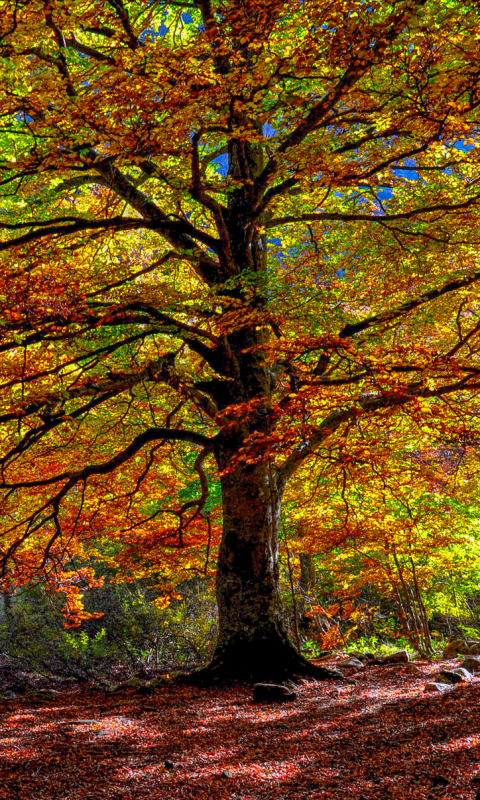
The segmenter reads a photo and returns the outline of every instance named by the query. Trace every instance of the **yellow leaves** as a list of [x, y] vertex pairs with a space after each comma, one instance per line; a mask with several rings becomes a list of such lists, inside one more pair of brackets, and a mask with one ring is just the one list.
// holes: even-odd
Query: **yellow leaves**
[[171, 602], [171, 598], [167, 596], [163, 596], [155, 599], [156, 600], [151, 601], [151, 604], [155, 606], [158, 610], [162, 610], [168, 607], [170, 607], [169, 606]]
[[[439, 441], [469, 438], [454, 422], [465, 417], [465, 406], [411, 398], [399, 412], [397, 404], [420, 385], [433, 391], [452, 375], [476, 374], [478, 355], [447, 363], [436, 358], [458, 344], [458, 292], [396, 315], [394, 310], [476, 267], [478, 222], [475, 205], [458, 213], [419, 214], [423, 208], [459, 203], [478, 181], [475, 159], [451, 147], [451, 142], [477, 143], [459, 98], [471, 91], [472, 73], [460, 68], [474, 58], [477, 24], [459, 17], [454, 38], [460, 67], [451, 70], [450, 28], [439, 30], [429, 21], [402, 23], [394, 47], [380, 54], [397, 18], [379, 4], [374, 29], [358, 3], [283, 4], [281, 18], [258, 2], [248, 19], [241, 4], [226, 4], [215, 45], [197, 24], [176, 27], [165, 4], [149, 4], [153, 31], [167, 12], [166, 35], [133, 51], [111, 9], [112, 39], [89, 33], [99, 9], [74, 0], [57, 10], [67, 33], [112, 55], [116, 64], [66, 52], [67, 64], [79, 93], [74, 105], [65, 95], [65, 81], [53, 63], [15, 55], [36, 46], [58, 54], [40, 4], [19, 12], [7, 76], [17, 92], [0, 97], [5, 122], [3, 164], [24, 177], [6, 197], [2, 218], [23, 225], [21, 232], [50, 227], [58, 217], [79, 217], [86, 222], [129, 217], [147, 227], [130, 231], [101, 227], [65, 237], [56, 232], [7, 254], [3, 260], [1, 328], [2, 354], [2, 414], [10, 415], [1, 441], [16, 454], [7, 477], [28, 480], [74, 472], [81, 465], [104, 464], [146, 430], [166, 425], [241, 438], [233, 467], [272, 458], [283, 464], [295, 448], [316, 436], [325, 418], [341, 409], [349, 413], [348, 421], [317, 446], [287, 498], [312, 548], [355, 542], [374, 572], [372, 549], [415, 540], [399, 506], [408, 499], [414, 503], [436, 475], [415, 463], [415, 453], [425, 453], [426, 430]], [[191, 502], [192, 448], [178, 443], [150, 450], [151, 443], [107, 475], [91, 475], [80, 504], [81, 485], [61, 505], [64, 536], [75, 530], [74, 554], [97, 537], [118, 549], [115, 561], [124, 574], [161, 575], [169, 582], [203, 568], [209, 533], [218, 543], [220, 510], [210, 530], [200, 515], [185, 532], [177, 522], [178, 496]], [[371, 59], [370, 70], [345, 89], [329, 123], [314, 125], [302, 142], [298, 132], [337, 87], [340, 73], [351, 66], [353, 40], [357, 67]], [[192, 132], [203, 130], [199, 156], [206, 159], [201, 181], [210, 204], [195, 197], [192, 187]], [[258, 218], [251, 200], [257, 189], [254, 162], [273, 167], [265, 187], [267, 204]], [[42, 492], [30, 486], [18, 502], [25, 515], [44, 501]], [[103, 185], [70, 181], [97, 172], [101, 162], [110, 165]], [[164, 353], [176, 354], [171, 366], [151, 373], [150, 366]], [[18, 495], [5, 499], [2, 519], [16, 518]], [[339, 332], [370, 317], [377, 318], [363, 330], [344, 336]], [[47, 524], [35, 541], [38, 554], [53, 535]], [[444, 140], [434, 120], [445, 119], [445, 104], [451, 104]], [[242, 144], [234, 170], [225, 160], [240, 139]], [[391, 404], [377, 412], [364, 411], [369, 399]], [[230, 212], [236, 196], [246, 204], [238, 220]], [[34, 569], [34, 558], [24, 550], [23, 577]], [[377, 225], [381, 213], [393, 215], [392, 225]], [[354, 219], [367, 213], [378, 218], [373, 222]], [[20, 120], [18, 108], [29, 108], [28, 119]], [[149, 566], [134, 561], [146, 552]], [[63, 559], [60, 543], [53, 557]], [[112, 179], [118, 169], [122, 187]], [[412, 46], [420, 64], [411, 61]]]

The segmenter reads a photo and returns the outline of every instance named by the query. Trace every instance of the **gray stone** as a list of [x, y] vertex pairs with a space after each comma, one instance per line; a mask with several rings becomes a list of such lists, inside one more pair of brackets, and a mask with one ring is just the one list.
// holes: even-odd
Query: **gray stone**
[[440, 675], [435, 679], [438, 680], [442, 677], [446, 678], [449, 683], [453, 684], [460, 683], [466, 679], [459, 673], [458, 669], [454, 670], [450, 670], [444, 669], [446, 670], [441, 670]]
[[227, 769], [222, 772], [222, 777], [228, 778], [232, 778], [233, 777], [233, 773], [232, 771]]
[[372, 653], [362, 653], [359, 651], [353, 651], [348, 653], [347, 652], [347, 657], [350, 658], [356, 658], [362, 661], [366, 661], [375, 657]]
[[467, 670], [471, 673], [475, 673], [480, 672], [480, 656], [468, 655], [460, 665], [460, 668], [463, 668]]
[[459, 667], [452, 670], [452, 673], [460, 676], [462, 681], [468, 682], [471, 681], [472, 677], [471, 673], [466, 669], [463, 667]]
[[351, 656], [344, 659], [337, 663], [337, 666], [342, 668], [352, 668], [357, 670], [364, 669], [364, 665], [362, 661], [355, 657]]
[[279, 702], [292, 701], [296, 700], [297, 696], [295, 692], [289, 690], [286, 686], [275, 684], [258, 683], [254, 685], [253, 702]]
[[453, 685], [451, 684], [455, 681], [452, 681], [445, 675], [441, 673], [438, 673], [433, 676], [434, 682], [435, 682], [447, 685]]
[[455, 658], [460, 651], [460, 649], [464, 643], [461, 639], [457, 639], [448, 643], [444, 649], [443, 653], [443, 657], [447, 659]]
[[38, 689], [27, 693], [25, 696], [26, 699], [35, 700], [53, 700], [57, 699], [60, 693], [58, 690], [50, 689]]
[[114, 693], [117, 692], [126, 691], [130, 689], [134, 689], [137, 690], [145, 688], [145, 683], [137, 677], [131, 677], [130, 679], [115, 686], [110, 690]]
[[445, 685], [437, 682], [430, 682], [426, 684], [424, 691], [427, 692], [442, 692], [445, 687]]
[[395, 652], [381, 658], [381, 663], [385, 664], [408, 663], [409, 661], [409, 653], [405, 650], [400, 650]]
[[163, 686], [168, 683], [168, 679], [167, 679], [163, 676], [158, 676], [147, 682], [146, 686], [150, 689], [155, 689]]
[[422, 671], [415, 664], [411, 663], [409, 663], [405, 668], [405, 673], [410, 674], [422, 674]]
[[448, 644], [445, 648], [443, 654], [445, 658], [455, 658], [458, 654], [467, 655], [480, 655], [480, 642], [476, 640], [469, 640], [465, 641], [460, 639], [456, 639]]

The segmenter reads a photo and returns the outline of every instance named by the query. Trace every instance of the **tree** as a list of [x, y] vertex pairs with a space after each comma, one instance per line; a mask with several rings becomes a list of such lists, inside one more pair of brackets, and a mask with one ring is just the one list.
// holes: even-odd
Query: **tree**
[[[311, 471], [349, 438], [396, 424], [420, 437], [466, 439], [476, 433], [473, 411], [479, 383], [476, 258], [478, 205], [478, 10], [475, 3], [414, 0], [399, 2], [242, 0], [51, 2], [9, 3], [2, 17], [2, 285], [1, 289], [3, 578], [6, 586], [37, 574], [62, 582], [56, 573], [95, 536], [123, 537], [172, 554], [172, 573], [183, 552], [211, 552], [220, 519], [205, 512], [212, 474], [221, 482], [223, 531], [216, 561], [220, 636], [209, 674], [221, 677], [271, 677], [302, 673], [326, 674], [298, 655], [283, 629], [278, 588], [278, 540], [281, 503], [291, 477], [304, 465]], [[196, 497], [182, 472], [188, 465], [201, 483]]]
[[[424, 655], [434, 652], [429, 623], [432, 612], [447, 611], [464, 615], [469, 607], [465, 595], [475, 595], [478, 589], [478, 514], [474, 476], [478, 459], [477, 448], [471, 446], [419, 451], [410, 430], [406, 441], [401, 441], [406, 432], [384, 429], [381, 446], [364, 435], [357, 441], [351, 439], [344, 458], [330, 451], [329, 469], [318, 470], [316, 493], [329, 498], [328, 510], [305, 498], [301, 480], [295, 479], [283, 512], [292, 531], [291, 548], [311, 551], [300, 555], [300, 585], [305, 584], [307, 574], [302, 560], [308, 558], [321, 564], [322, 572], [334, 586], [335, 603], [330, 607], [351, 619], [350, 635], [356, 631], [366, 591], [374, 589], [376, 596], [386, 599], [389, 606], [395, 608], [398, 627], [411, 646]], [[310, 597], [310, 616], [316, 617], [322, 610], [313, 592]]]

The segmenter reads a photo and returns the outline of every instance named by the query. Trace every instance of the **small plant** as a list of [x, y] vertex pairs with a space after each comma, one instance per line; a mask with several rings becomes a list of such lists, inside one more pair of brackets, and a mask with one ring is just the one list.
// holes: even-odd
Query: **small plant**
[[308, 658], [315, 658], [319, 656], [321, 649], [319, 643], [315, 641], [309, 640], [304, 642], [302, 646], [303, 654]]
[[476, 640], [480, 640], [480, 631], [476, 628], [471, 627], [459, 624], [458, 627], [463, 631], [467, 638]]

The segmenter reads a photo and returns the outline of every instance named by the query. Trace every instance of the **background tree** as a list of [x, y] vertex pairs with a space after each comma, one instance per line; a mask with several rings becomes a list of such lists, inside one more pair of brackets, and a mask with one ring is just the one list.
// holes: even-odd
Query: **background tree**
[[[419, 451], [413, 431], [397, 425], [397, 430], [383, 431], [380, 444], [367, 436], [351, 437], [343, 455], [330, 448], [328, 464], [317, 469], [317, 486], [313, 488], [313, 496], [305, 497], [306, 476], [300, 469], [290, 487], [289, 501], [284, 507], [284, 514], [292, 531], [290, 546], [294, 552], [303, 549], [297, 570], [300, 576], [300, 597], [302, 593], [303, 558], [309, 557], [314, 566], [317, 562], [335, 586], [328, 604], [339, 610], [338, 599], [355, 600], [354, 616], [358, 616], [369, 588], [374, 589], [377, 603], [382, 598], [398, 621], [397, 628], [412, 648], [425, 655], [433, 652], [435, 642], [431, 636], [429, 621], [435, 612], [452, 612], [462, 617], [471, 614], [466, 595], [476, 596], [479, 573], [478, 548], [478, 512], [476, 497], [477, 448], [470, 443], [460, 447]], [[315, 591], [310, 591], [306, 611], [315, 621], [321, 611]], [[326, 495], [331, 499], [327, 508], [322, 500]], [[351, 625], [349, 635], [358, 630], [358, 625]]]
[[[476, 437], [475, 394], [479, 387], [477, 299], [478, 111], [478, 10], [475, 3], [411, 0], [404, 2], [282, 2], [275, 0], [172, 2], [31, 2], [7, 4], [2, 19], [2, 240], [1, 327], [2, 554], [4, 583], [17, 585], [35, 574], [75, 587], [75, 576], [62, 568], [95, 537], [110, 536], [162, 564], [161, 553], [172, 577], [184, 557], [211, 562], [221, 523], [216, 579], [220, 634], [210, 673], [222, 677], [271, 677], [306, 672], [326, 674], [298, 656], [282, 625], [278, 585], [278, 539], [281, 502], [290, 478], [305, 463], [311, 471], [350, 439], [398, 425], [430, 439]], [[222, 508], [206, 499], [219, 488], [207, 475], [219, 476]], [[184, 472], [188, 466], [200, 484], [195, 496]]]

